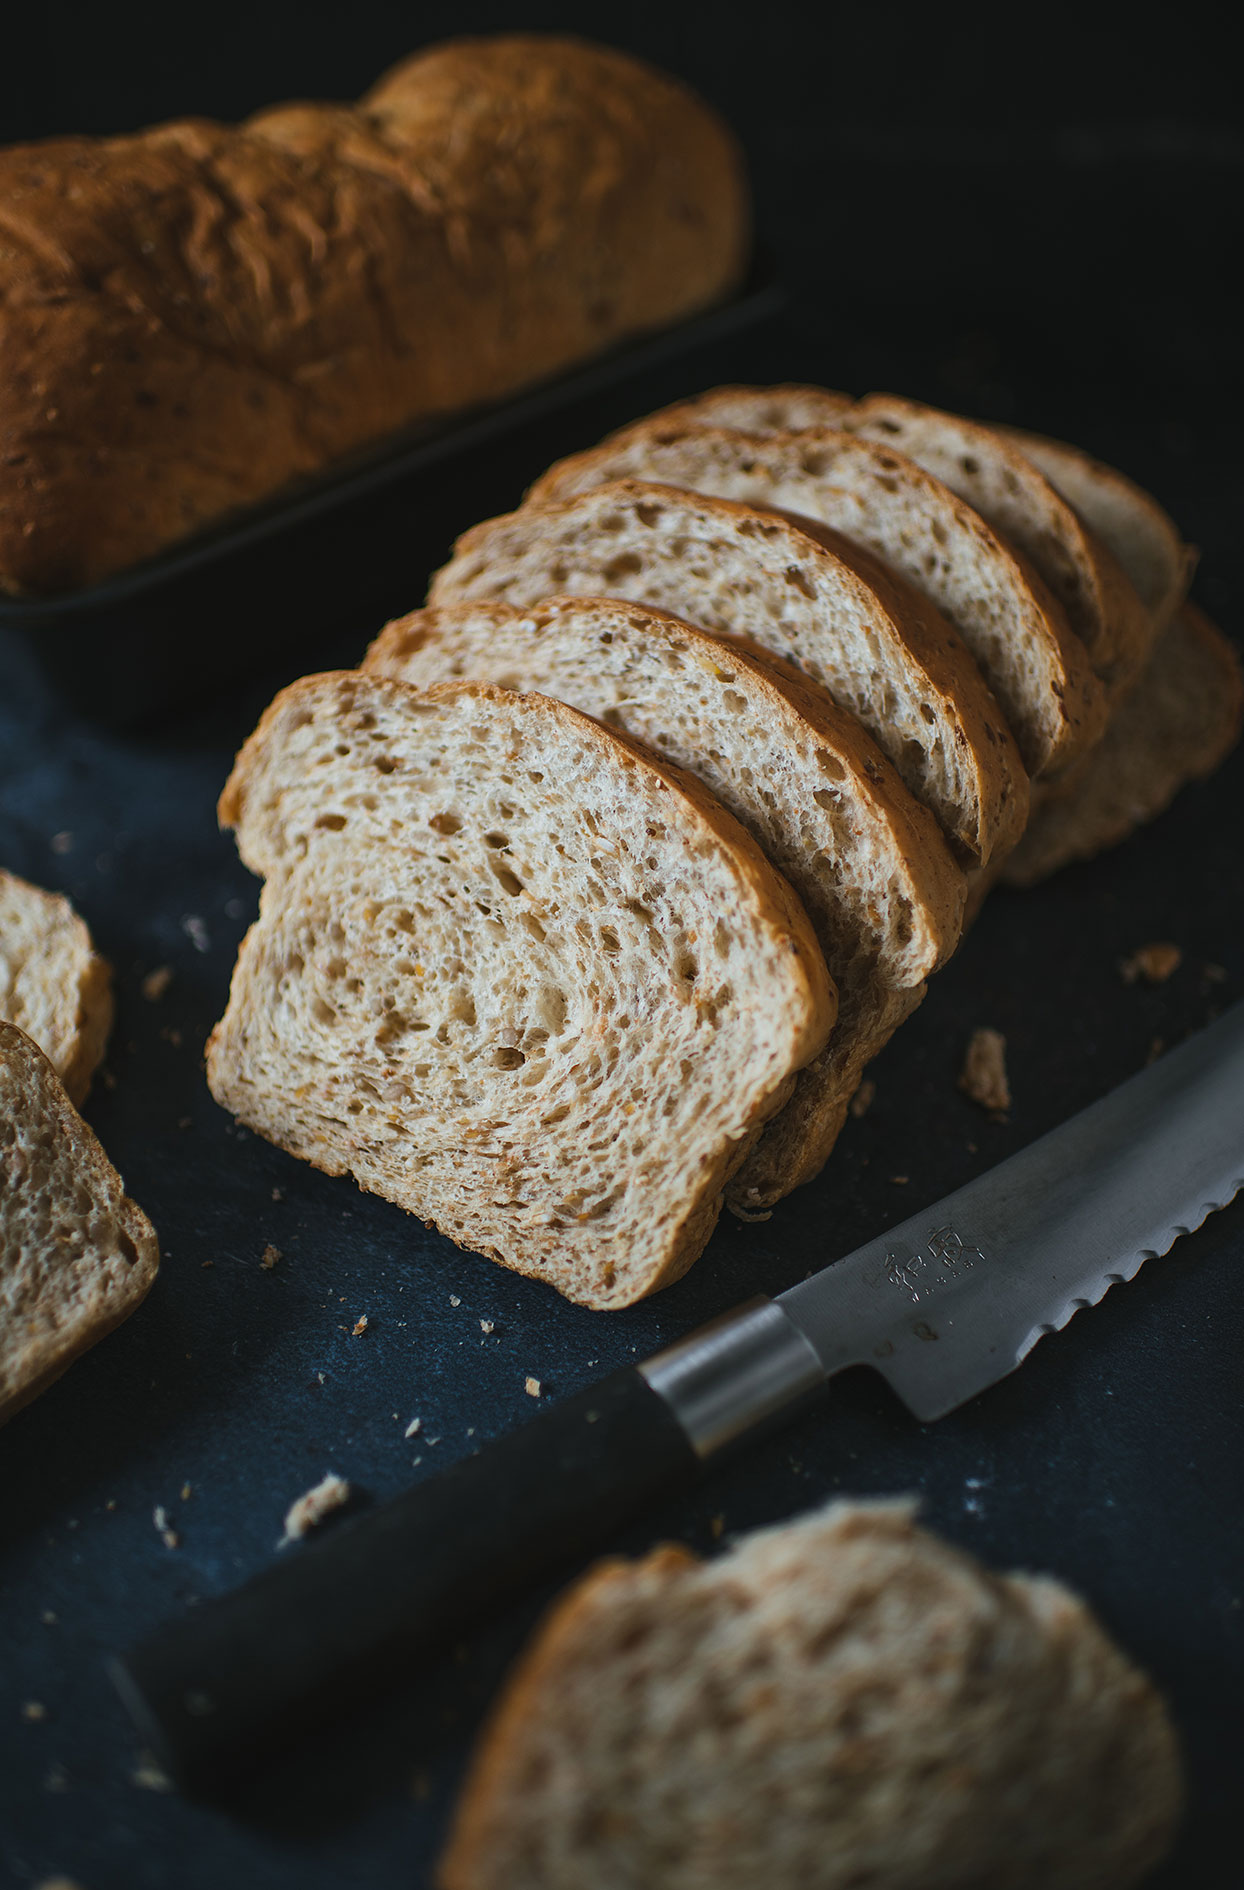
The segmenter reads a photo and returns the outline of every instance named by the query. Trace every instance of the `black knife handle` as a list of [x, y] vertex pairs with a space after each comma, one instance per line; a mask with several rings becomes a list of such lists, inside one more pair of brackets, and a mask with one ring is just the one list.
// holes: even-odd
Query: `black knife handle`
[[536, 1420], [406, 1493], [329, 1531], [323, 1538], [285, 1555], [238, 1591], [203, 1603], [112, 1663], [113, 1676], [144, 1737], [174, 1777], [189, 1789], [210, 1790], [273, 1754], [274, 1750], [401, 1673], [511, 1593], [567, 1562], [583, 1557], [646, 1505], [694, 1480], [701, 1460], [670, 1406], [636, 1369], [627, 1369], [542, 1413]]

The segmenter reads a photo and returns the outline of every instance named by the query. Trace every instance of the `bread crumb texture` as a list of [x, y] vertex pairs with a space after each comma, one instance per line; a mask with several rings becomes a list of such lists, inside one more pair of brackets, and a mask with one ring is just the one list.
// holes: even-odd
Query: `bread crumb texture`
[[281, 1546], [302, 1539], [328, 1515], [345, 1504], [351, 1496], [351, 1484], [331, 1471], [318, 1484], [307, 1491], [292, 1504], [286, 1514]]
[[1130, 985], [1142, 980], [1153, 985], [1164, 983], [1172, 976], [1182, 962], [1182, 950], [1173, 942], [1153, 942], [1137, 949], [1134, 953], [1120, 961], [1119, 970], [1124, 982]]
[[0, 1019], [18, 1025], [47, 1055], [75, 1105], [83, 1103], [93, 1074], [103, 1054], [113, 1015], [110, 967], [95, 952], [86, 926], [66, 898], [35, 886], [0, 869]]
[[78, 1356], [135, 1310], [154, 1280], [159, 1260], [157, 1237], [145, 1215], [124, 1193], [122, 1181], [93, 1134], [73, 1108], [50, 1062], [33, 1042], [12, 1024], [0, 1022], [0, 1422], [45, 1388]]
[[960, 1089], [983, 1108], [996, 1115], [1004, 1115], [1011, 1108], [1011, 1096], [1005, 1063], [1006, 1037], [993, 1028], [981, 1027], [974, 1031], [968, 1045], [958, 1083]]
[[786, 1098], [795, 1072], [822, 1050], [834, 1012], [834, 992], [805, 913], [750, 839], [706, 792], [561, 703], [460, 683], [420, 694], [404, 683], [354, 673], [305, 679], [280, 696], [241, 756], [221, 803], [248, 864], [266, 876], [259, 921], [243, 942], [226, 1015], [209, 1044], [208, 1077], [216, 1099], [273, 1141], [414, 1211], [457, 1240], [593, 1306], [625, 1305], [687, 1269], [712, 1231], [723, 1187], [761, 1124]]
[[908, 1503], [836, 1504], [794, 1524], [758, 1533], [707, 1565], [670, 1546], [635, 1564], [603, 1563], [559, 1602], [521, 1661], [479, 1747], [438, 1877], [440, 1890], [582, 1890], [589, 1885], [691, 1890], [1051, 1890], [1124, 1890], [1139, 1883], [1168, 1847], [1181, 1801], [1178, 1752], [1162, 1702], [1075, 1597], [1051, 1578], [999, 1577], [915, 1527]]

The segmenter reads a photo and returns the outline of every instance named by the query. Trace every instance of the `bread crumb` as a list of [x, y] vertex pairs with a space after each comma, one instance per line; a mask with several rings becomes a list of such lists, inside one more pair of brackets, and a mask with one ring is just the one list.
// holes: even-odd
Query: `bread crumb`
[[1221, 984], [1227, 981], [1228, 974], [1224, 967], [1216, 963], [1206, 963], [1203, 969], [1203, 979], [1208, 984]]
[[184, 1502], [189, 1500], [192, 1494], [192, 1485], [188, 1482], [184, 1482], [181, 1488], [180, 1495], [180, 1499]]
[[170, 1026], [163, 1026], [160, 1032], [161, 1039], [169, 1043], [176, 1048], [182, 1047], [182, 1034], [178, 1028]]
[[368, 1329], [369, 1323], [369, 1319], [367, 1315], [363, 1313], [356, 1321], [351, 1331], [351, 1336], [360, 1336]]
[[748, 1224], [765, 1222], [772, 1218], [772, 1210], [752, 1211], [743, 1208], [731, 1200], [727, 1200], [726, 1205], [728, 1210], [739, 1220]]
[[74, 843], [74, 837], [72, 832], [66, 830], [59, 832], [52, 836], [50, 843], [51, 850], [56, 854], [63, 855], [72, 850]]
[[[60, 1764], [54, 1764], [48, 1769], [43, 1782], [45, 1790], [51, 1792], [64, 1792], [68, 1790], [69, 1782], [65, 1769]], [[54, 1887], [58, 1881], [62, 1885], [70, 1884], [68, 1879], [49, 1880], [50, 1885]], [[44, 1885], [44, 1890], [48, 1890], [48, 1886]]]
[[710, 1530], [714, 1540], [720, 1540], [724, 1530], [725, 1522], [724, 1514], [717, 1514], [710, 1520]]
[[36, 1722], [46, 1720], [48, 1716], [46, 1705], [37, 1700], [30, 1700], [23, 1703], [21, 1710], [22, 1718], [31, 1722]]
[[452, 1308], [456, 1308], [460, 1306], [462, 1302], [459, 1296], [451, 1294], [449, 1297], [449, 1303]]
[[909, 1185], [910, 1177], [906, 1175], [894, 1175], [890, 1177], [892, 1185], [904, 1186]]
[[273, 1187], [271, 1191], [271, 1200], [275, 1203], [281, 1203], [284, 1199], [283, 1191], [278, 1187]]
[[177, 1126], [180, 1131], [185, 1131], [191, 1128], [192, 1124], [192, 1118], [187, 1116], [178, 1119]]
[[181, 920], [181, 928], [199, 953], [206, 954], [210, 949], [210, 940], [205, 923], [201, 917], [192, 914], [183, 916]]
[[[33, 1886], [33, 1890], [82, 1890], [82, 1886], [75, 1880], [62, 1876], [57, 1876], [52, 1878], [41, 1879], [38, 1884]], [[51, 1789], [64, 1789], [63, 1785], [59, 1787], [47, 1787]]]
[[972, 1100], [995, 1115], [1001, 1115], [1010, 1109], [1012, 1100], [1005, 1065], [1006, 1038], [1001, 1032], [982, 1026], [974, 1031], [969, 1043], [957, 1085]]
[[495, 1331], [494, 1321], [481, 1318], [480, 1323], [481, 1331], [485, 1334], [491, 1334]]
[[865, 1115], [873, 1102], [876, 1092], [875, 1082], [870, 1078], [861, 1082], [849, 1104], [849, 1112], [854, 1117], [859, 1118]]
[[422, 1420], [418, 1417], [414, 1417], [405, 1429], [404, 1436], [408, 1439], [417, 1435], [422, 1430]]
[[1120, 960], [1118, 968], [1125, 983], [1131, 985], [1141, 979], [1150, 984], [1162, 984], [1177, 970], [1182, 960], [1182, 950], [1169, 941], [1158, 941], [1139, 947], [1130, 957]]
[[263, 1270], [271, 1270], [277, 1266], [283, 1257], [282, 1250], [269, 1242], [264, 1248], [260, 1263]]
[[[202, 1269], [214, 1268], [215, 1263], [212, 1259], [207, 1259], [200, 1263]], [[167, 1253], [164, 1257], [167, 1259]]]
[[140, 1755], [138, 1764], [130, 1775], [130, 1782], [141, 1789], [159, 1792], [169, 1792], [173, 1789], [171, 1780], [158, 1763], [153, 1753], [144, 1750]]
[[527, 1394], [538, 1399], [541, 1395], [541, 1382], [538, 1378], [528, 1375], [525, 1381], [525, 1390]]
[[1151, 1064], [1160, 1058], [1165, 1052], [1167, 1046], [1164, 1037], [1156, 1036], [1151, 1039], [1146, 1056], [1146, 1065]]
[[45, 1609], [41, 1612], [40, 1619], [44, 1625], [50, 1626], [58, 1624], [58, 1616], [53, 1610]]
[[167, 965], [161, 965], [148, 973], [142, 980], [140, 989], [145, 1000], [152, 1003], [158, 1002], [165, 994], [173, 978], [173, 969]]
[[307, 1491], [290, 1506], [284, 1521], [284, 1532], [278, 1548], [302, 1539], [329, 1514], [346, 1503], [351, 1495], [351, 1485], [335, 1473], [329, 1472], [317, 1485]]

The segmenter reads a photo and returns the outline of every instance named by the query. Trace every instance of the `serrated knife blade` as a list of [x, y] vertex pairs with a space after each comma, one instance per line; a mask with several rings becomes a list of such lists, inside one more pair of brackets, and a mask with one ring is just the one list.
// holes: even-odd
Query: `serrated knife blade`
[[111, 1664], [115, 1680], [146, 1741], [184, 1784], [203, 1789], [225, 1785], [360, 1696], [390, 1687], [417, 1661], [552, 1569], [579, 1561], [647, 1506], [688, 1484], [717, 1452], [793, 1415], [839, 1371], [862, 1363], [881, 1372], [918, 1420], [937, 1419], [1013, 1371], [1039, 1338], [1134, 1274], [1244, 1187], [1244, 1004], [1010, 1160], [779, 1295], [743, 1305], [651, 1358], [555, 1404], [541, 1417], [261, 1572], [239, 1590], [202, 1603]]

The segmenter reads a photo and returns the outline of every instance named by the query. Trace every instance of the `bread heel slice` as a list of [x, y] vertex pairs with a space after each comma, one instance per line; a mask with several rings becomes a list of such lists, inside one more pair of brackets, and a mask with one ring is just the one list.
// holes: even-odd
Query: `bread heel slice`
[[87, 1124], [77, 1115], [49, 1059], [19, 1028], [0, 1021], [0, 1423], [49, 1386], [76, 1359], [134, 1311], [154, 1281], [160, 1257], [156, 1235], [145, 1215], [124, 1193], [122, 1182]]
[[43, 890], [0, 868], [0, 1018], [21, 1028], [47, 1054], [76, 1108], [84, 1102], [93, 1075], [102, 1058], [113, 1019], [111, 968], [94, 949], [87, 927], [64, 896]]
[[208, 1079], [216, 1099], [269, 1140], [420, 1215], [457, 1241], [592, 1307], [624, 1306], [676, 1278], [696, 1259], [716, 1221], [723, 1188], [766, 1118], [784, 1103], [796, 1073], [825, 1047], [837, 1000], [804, 909], [743, 830], [701, 785], [562, 703], [473, 683], [419, 691], [402, 682], [354, 672], [303, 679], [276, 699], [240, 756], [220, 804], [246, 862], [266, 878], [258, 921], [242, 944], [226, 1014], [209, 1042]]

